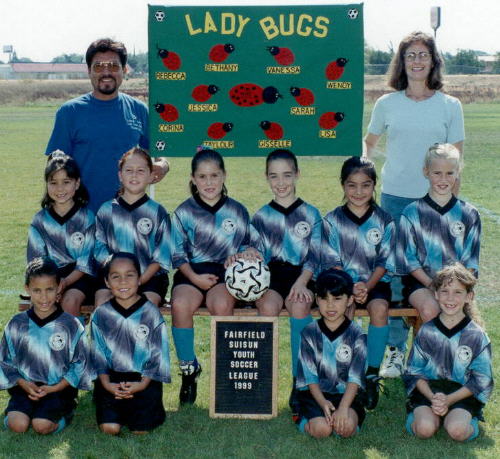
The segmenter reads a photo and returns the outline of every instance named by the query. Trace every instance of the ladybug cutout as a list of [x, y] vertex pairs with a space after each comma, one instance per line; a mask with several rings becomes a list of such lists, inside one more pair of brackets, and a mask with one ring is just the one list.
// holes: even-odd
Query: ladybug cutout
[[208, 136], [213, 139], [221, 139], [225, 137], [227, 133], [231, 131], [233, 127], [233, 123], [229, 122], [221, 123], [223, 122], [215, 122], [210, 125], [207, 131]]
[[176, 53], [172, 51], [168, 51], [165, 49], [159, 49], [158, 54], [162, 61], [165, 67], [170, 70], [178, 70], [181, 65], [181, 60], [180, 56]]
[[199, 102], [204, 102], [210, 99], [213, 95], [217, 93], [219, 89], [216, 85], [198, 85], [193, 89], [192, 94], [192, 98]]
[[291, 95], [293, 96], [298, 104], [302, 106], [308, 106], [314, 104], [314, 95], [312, 91], [306, 88], [292, 87], [291, 86], [290, 91]]
[[227, 58], [235, 49], [234, 45], [227, 43], [229, 44], [219, 44], [215, 45], [210, 49], [209, 54], [209, 59], [214, 62], [219, 63], [225, 61]]
[[339, 58], [334, 61], [330, 62], [327, 66], [325, 71], [327, 80], [335, 80], [339, 79], [342, 75], [344, 71], [346, 63], [349, 61], [345, 58]]
[[276, 88], [271, 86], [264, 88], [252, 83], [243, 83], [235, 86], [229, 91], [229, 95], [232, 102], [238, 106], [245, 107], [257, 106], [263, 103], [274, 104], [281, 96]]
[[156, 103], [154, 107], [156, 112], [159, 113], [160, 117], [165, 121], [170, 122], [176, 121], [178, 119], [179, 115], [177, 108], [173, 105], [169, 104]]
[[318, 121], [321, 128], [326, 129], [334, 129], [344, 118], [344, 113], [342, 112], [327, 112], [322, 114]]
[[283, 128], [279, 123], [267, 121], [263, 121], [259, 124], [267, 138], [273, 140], [277, 140], [282, 138], [284, 134], [284, 132]]
[[293, 53], [289, 48], [283, 47], [272, 46], [267, 48], [267, 49], [274, 58], [277, 63], [283, 66], [287, 66], [293, 64], [295, 57]]

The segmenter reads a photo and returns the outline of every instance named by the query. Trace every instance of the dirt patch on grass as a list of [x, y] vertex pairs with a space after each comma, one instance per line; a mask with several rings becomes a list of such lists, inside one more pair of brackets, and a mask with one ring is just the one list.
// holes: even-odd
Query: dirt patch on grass
[[[59, 104], [65, 101], [90, 91], [91, 87], [89, 80], [0, 80], [0, 104], [22, 106], [26, 105]], [[487, 102], [500, 101], [500, 75], [450, 75], [445, 77], [444, 91], [460, 99], [462, 103]], [[386, 77], [382, 75], [366, 75], [365, 80], [365, 102], [372, 102], [382, 95], [391, 91], [386, 82]], [[131, 79], [123, 82], [121, 90], [144, 101], [147, 100], [148, 92], [147, 79]]]

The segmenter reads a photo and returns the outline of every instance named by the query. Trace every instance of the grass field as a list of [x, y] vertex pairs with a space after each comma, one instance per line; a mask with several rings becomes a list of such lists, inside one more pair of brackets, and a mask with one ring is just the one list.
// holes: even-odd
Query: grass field
[[[205, 368], [200, 382], [198, 401], [194, 407], [178, 411], [177, 397], [180, 377], [176, 375], [175, 354], [171, 348], [173, 359], [173, 384], [165, 386], [164, 399], [168, 414], [164, 425], [149, 435], [138, 437], [126, 433], [115, 439], [98, 433], [90, 393], [81, 393], [79, 406], [73, 424], [60, 434], [42, 438], [30, 432], [21, 436], [4, 431], [0, 432], [0, 457], [69, 457], [73, 458], [132, 457], [321, 457], [333, 455], [337, 457], [399, 458], [500, 457], [500, 424], [499, 391], [495, 390], [485, 412], [487, 422], [482, 424], [480, 438], [472, 443], [456, 444], [441, 434], [429, 441], [420, 441], [406, 434], [403, 427], [405, 415], [403, 390], [400, 381], [388, 381], [389, 397], [383, 397], [376, 411], [368, 415], [360, 435], [350, 440], [329, 439], [318, 441], [299, 434], [291, 423], [287, 403], [290, 385], [290, 369], [287, 320], [280, 321], [280, 348], [279, 417], [270, 421], [212, 420], [208, 416], [209, 356], [209, 319], [198, 318], [196, 324], [197, 353]], [[11, 107], [0, 107], [0, 149], [3, 160], [0, 169], [0, 182], [2, 186], [2, 203], [0, 213], [0, 331], [17, 309], [18, 295], [22, 287], [27, 229], [33, 215], [38, 210], [43, 188], [42, 173], [45, 159], [42, 154], [52, 127], [55, 107]], [[483, 220], [481, 282], [477, 292], [477, 299], [486, 321], [495, 357], [500, 347], [500, 291], [498, 287], [500, 250], [500, 171], [498, 158], [500, 141], [500, 104], [472, 104], [464, 106], [466, 123], [466, 166], [463, 176], [462, 195], [480, 208]], [[339, 204], [341, 197], [338, 179], [342, 158], [301, 158], [302, 177], [298, 189], [300, 196], [314, 204], [324, 213]], [[252, 213], [271, 198], [264, 179], [263, 160], [258, 158], [227, 159], [228, 177], [227, 184], [231, 195], [243, 202]], [[188, 159], [172, 159], [170, 175], [157, 187], [155, 198], [171, 211], [186, 197], [189, 166]], [[4, 409], [8, 395], [4, 390], [0, 395], [0, 410]], [[495, 365], [496, 381], [500, 380], [500, 370]]]

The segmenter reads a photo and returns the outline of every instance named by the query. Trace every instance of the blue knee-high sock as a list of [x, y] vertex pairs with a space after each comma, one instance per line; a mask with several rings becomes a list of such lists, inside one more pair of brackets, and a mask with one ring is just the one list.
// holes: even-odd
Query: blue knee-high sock
[[194, 328], [177, 328], [172, 326], [172, 334], [174, 343], [179, 361], [195, 361], [194, 342]]
[[301, 338], [301, 332], [307, 325], [313, 321], [312, 316], [308, 315], [306, 318], [299, 319], [292, 317], [289, 319], [290, 325], [290, 343], [291, 347], [292, 367], [292, 374], [295, 378], [297, 371], [297, 364]]
[[378, 368], [382, 362], [389, 333], [389, 326], [386, 325], [381, 327], [378, 327], [370, 324], [368, 328], [367, 346], [368, 350], [368, 354], [367, 358], [368, 362], [368, 366]]
[[53, 434], [61, 432], [66, 426], [66, 420], [63, 416], [58, 422], [58, 426], [56, 430], [52, 433], [55, 433]]

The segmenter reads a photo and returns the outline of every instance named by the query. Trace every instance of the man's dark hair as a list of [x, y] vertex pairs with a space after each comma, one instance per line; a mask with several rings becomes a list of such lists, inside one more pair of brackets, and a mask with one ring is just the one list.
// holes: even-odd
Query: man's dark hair
[[121, 42], [116, 41], [109, 38], [101, 38], [91, 43], [87, 50], [86, 55], [86, 62], [89, 69], [90, 69], [93, 59], [96, 53], [100, 52], [102, 53], [110, 51], [115, 52], [119, 57], [122, 67], [125, 68], [127, 61], [127, 51], [125, 45]]

